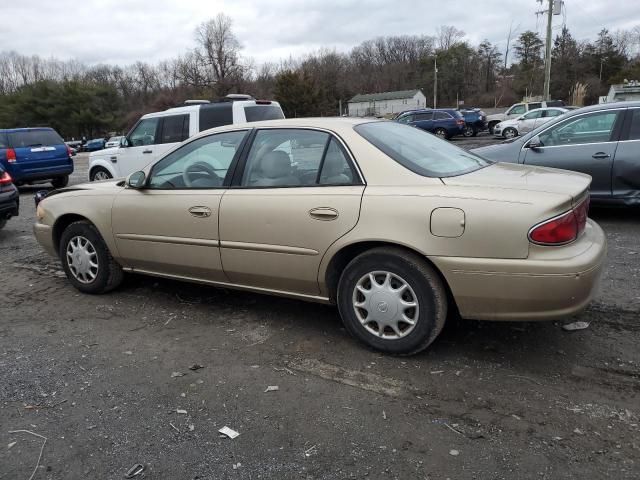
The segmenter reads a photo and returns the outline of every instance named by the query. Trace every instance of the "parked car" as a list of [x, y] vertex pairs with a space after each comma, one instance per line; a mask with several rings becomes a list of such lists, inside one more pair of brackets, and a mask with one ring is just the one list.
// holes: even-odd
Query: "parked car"
[[0, 229], [2, 229], [10, 218], [19, 214], [19, 193], [17, 189], [13, 184], [13, 180], [9, 173], [0, 164]]
[[427, 347], [443, 328], [449, 310], [466, 318], [504, 320], [548, 320], [572, 315], [586, 306], [597, 283], [605, 254], [605, 236], [597, 224], [587, 218], [590, 179], [587, 175], [522, 165], [495, 164], [415, 128], [397, 122], [340, 118], [298, 119], [239, 124], [205, 131], [126, 179], [84, 184], [48, 196], [37, 205], [36, 237], [48, 253], [59, 257], [70, 282], [83, 293], [102, 293], [117, 287], [127, 271], [336, 304], [348, 331], [370, 347], [397, 354], [415, 353]]
[[102, 138], [98, 138], [96, 139], [88, 140], [83, 146], [83, 151], [88, 152], [92, 152], [104, 149], [106, 141]]
[[40, 128], [20, 128], [0, 130], [0, 164], [3, 168], [12, 178], [16, 186], [50, 181], [55, 188], [60, 188], [66, 186], [68, 182], [68, 177], [73, 171], [74, 167], [70, 150], [58, 133], [51, 128], [44, 127]]
[[245, 94], [230, 94], [221, 101], [212, 103], [200, 100], [188, 100], [184, 106], [169, 109], [165, 111], [144, 115], [133, 127], [119, 146], [91, 154], [89, 160], [89, 181], [113, 178], [124, 177], [154, 161], [186, 139], [204, 130], [224, 125], [285, 118], [278, 101], [256, 100]]
[[550, 107], [564, 107], [564, 102], [560, 100], [548, 100], [550, 101], [532, 102], [523, 102], [512, 105], [506, 112], [502, 113], [494, 114], [487, 116], [489, 132], [493, 134], [493, 128], [499, 123], [503, 121], [517, 117], [526, 113], [531, 110]]
[[500, 144], [473, 150], [474, 153], [495, 161], [552, 167], [585, 173], [592, 177], [591, 194], [593, 202], [629, 205], [640, 205], [640, 166], [638, 153], [640, 142], [640, 102], [617, 102], [619, 103], [597, 105], [568, 112], [537, 128], [528, 134]]
[[513, 119], [503, 121], [494, 126], [493, 133], [496, 136], [506, 138], [512, 138], [528, 132], [560, 115], [569, 111], [568, 109], [559, 107], [550, 107], [532, 110], [525, 114]]
[[488, 129], [487, 117], [484, 111], [478, 108], [463, 108], [459, 110], [463, 115], [465, 122], [465, 127], [463, 133], [464, 137], [475, 137], [478, 133]]
[[108, 139], [105, 144], [105, 148], [109, 148], [116, 147], [120, 146], [121, 140], [126, 137], [122, 136], [113, 136]]
[[400, 123], [413, 126], [434, 134], [445, 139], [449, 139], [454, 136], [463, 134], [465, 126], [465, 121], [463, 116], [458, 110], [452, 109], [422, 109], [406, 111], [401, 113], [394, 120]]
[[65, 144], [76, 151], [81, 151], [82, 149], [82, 141], [78, 140], [73, 140], [69, 141], [65, 141]]

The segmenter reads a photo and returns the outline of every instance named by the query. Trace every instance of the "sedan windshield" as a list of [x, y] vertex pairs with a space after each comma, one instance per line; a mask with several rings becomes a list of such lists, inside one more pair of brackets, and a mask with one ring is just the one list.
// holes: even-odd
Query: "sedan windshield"
[[376, 122], [364, 123], [354, 127], [358, 133], [388, 156], [410, 170], [423, 176], [432, 177], [451, 177], [471, 172], [490, 165], [492, 162], [466, 151], [417, 128], [393, 122]]

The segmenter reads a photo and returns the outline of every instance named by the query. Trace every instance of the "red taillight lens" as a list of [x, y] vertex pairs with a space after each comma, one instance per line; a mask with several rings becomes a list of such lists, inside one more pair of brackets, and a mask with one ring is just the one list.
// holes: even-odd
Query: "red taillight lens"
[[461, 119], [457, 120], [456, 119], [456, 123], [459, 125], [464, 125], [465, 123], [465, 121]]
[[12, 148], [10, 148], [6, 150], [6, 152], [7, 162], [11, 163], [15, 163], [16, 161], [16, 154], [14, 149]]
[[72, 152], [71, 148], [67, 145], [67, 150], [69, 158], [72, 158]]
[[585, 229], [587, 220], [589, 204], [589, 197], [572, 210], [559, 216], [546, 221], [532, 228], [529, 234], [529, 238], [532, 242], [544, 245], [559, 245], [571, 242], [577, 238]]
[[8, 172], [3, 172], [0, 176], [0, 186], [5, 185], [11, 184], [12, 183], [12, 179]]

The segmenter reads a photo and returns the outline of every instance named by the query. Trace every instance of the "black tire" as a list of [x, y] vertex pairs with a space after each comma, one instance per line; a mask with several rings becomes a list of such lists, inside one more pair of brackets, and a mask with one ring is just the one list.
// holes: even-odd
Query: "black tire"
[[493, 121], [495, 122], [490, 122], [488, 126], [489, 132], [489, 133], [493, 135], [494, 128], [494, 126], [501, 122], [497, 122]]
[[447, 139], [448, 141], [449, 137], [449, 136], [445, 128], [436, 128], [434, 132], [434, 134], [440, 138]]
[[67, 175], [65, 176], [57, 177], [53, 179], [52, 179], [51, 183], [53, 187], [53, 188], [57, 189], [59, 188], [63, 188], [67, 186], [69, 181], [69, 176]]
[[506, 127], [502, 132], [503, 137], [508, 139], [510, 138], [514, 138], [518, 136], [518, 131], [514, 128], [510, 127]]
[[[442, 330], [446, 321], [448, 305], [446, 289], [438, 273], [424, 260], [419, 256], [395, 247], [379, 247], [367, 251], [353, 259], [343, 271], [338, 285], [337, 304], [346, 328], [354, 337], [371, 348], [387, 353], [402, 355], [410, 355], [420, 352], [431, 344]], [[359, 319], [354, 304], [360, 294], [355, 288], [370, 272], [388, 272], [404, 281], [410, 288], [410, 293], [418, 304], [415, 323], [412, 330], [399, 338], [391, 339], [383, 338], [367, 329]], [[383, 327], [383, 336], [387, 332], [393, 334], [389, 327]], [[385, 302], [379, 302], [378, 309], [383, 303], [387, 309]], [[383, 316], [388, 310], [381, 310]], [[378, 330], [380, 324], [375, 323]]]
[[0, 221], [0, 229], [4, 228], [5, 227], [8, 220], [5, 218], [1, 218]]
[[469, 137], [473, 137], [477, 135], [477, 132], [475, 128], [471, 126], [467, 125], [465, 125], [463, 132], [463, 136], [469, 138]]
[[[105, 293], [114, 289], [121, 284], [124, 277], [124, 273], [120, 265], [114, 260], [96, 227], [88, 221], [78, 221], [70, 224], [63, 232], [60, 239], [59, 254], [64, 270], [69, 280], [75, 288], [84, 293], [96, 294]], [[70, 241], [77, 237], [83, 237], [91, 243], [97, 256], [97, 273], [92, 281], [83, 283], [75, 277], [71, 270], [68, 257], [66, 253]]]
[[102, 167], [95, 167], [95, 168], [91, 170], [90, 177], [90, 181], [96, 181], [96, 176], [102, 175], [106, 175], [106, 178], [102, 178], [98, 180], [104, 180], [113, 178], [110, 172], [106, 169]]

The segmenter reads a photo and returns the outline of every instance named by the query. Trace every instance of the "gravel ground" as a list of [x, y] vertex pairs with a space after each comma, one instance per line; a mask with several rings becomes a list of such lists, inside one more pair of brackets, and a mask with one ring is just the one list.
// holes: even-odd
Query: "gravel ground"
[[[23, 189], [21, 214], [0, 231], [0, 269], [3, 281], [0, 315], [0, 479], [28, 479], [41, 456], [35, 479], [118, 479], [137, 462], [146, 466], [140, 479], [335, 479], [354, 478], [393, 479], [635, 479], [640, 478], [640, 352], [640, 213], [628, 210], [593, 210], [592, 215], [604, 228], [609, 240], [609, 257], [600, 295], [578, 319], [591, 322], [587, 330], [567, 333], [556, 323], [503, 323], [452, 321], [429, 351], [411, 358], [388, 357], [364, 349], [347, 335], [334, 308], [284, 299], [130, 275], [121, 289], [104, 296], [80, 295], [65, 279], [58, 262], [42, 253], [30, 230], [35, 217], [32, 196], [38, 188]], [[72, 183], [86, 179], [86, 155], [79, 154]], [[494, 141], [486, 136], [455, 142], [467, 148]], [[222, 438], [217, 431], [225, 425], [241, 433], [236, 439]], [[13, 430], [28, 430], [44, 438]]]

